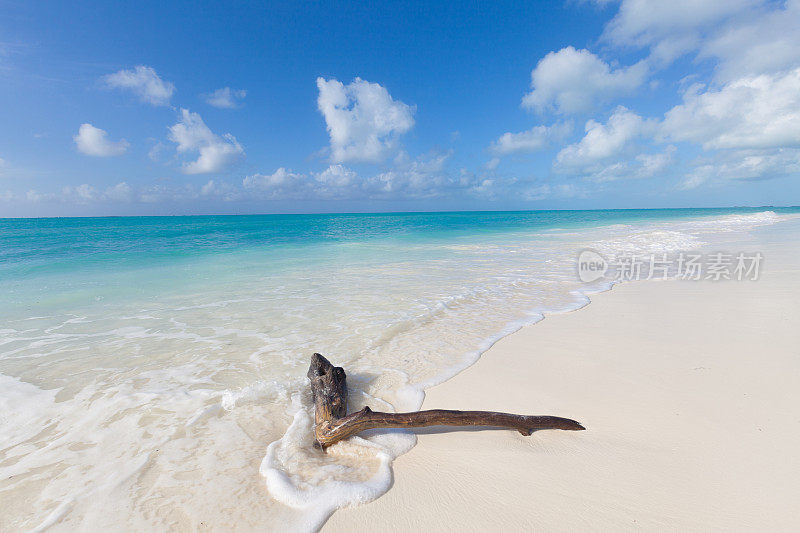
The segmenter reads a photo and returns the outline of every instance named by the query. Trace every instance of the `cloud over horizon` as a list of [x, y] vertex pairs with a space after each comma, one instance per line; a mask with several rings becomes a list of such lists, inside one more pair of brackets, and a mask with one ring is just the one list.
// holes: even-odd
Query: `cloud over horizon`
[[228, 133], [221, 136], [214, 134], [206, 125], [199, 114], [191, 112], [186, 109], [181, 109], [181, 120], [169, 128], [169, 139], [177, 144], [177, 152], [182, 153], [198, 153], [197, 160], [182, 163], [182, 171], [186, 174], [198, 174], [218, 172], [225, 170], [233, 163], [244, 156], [244, 150], [234, 136]]

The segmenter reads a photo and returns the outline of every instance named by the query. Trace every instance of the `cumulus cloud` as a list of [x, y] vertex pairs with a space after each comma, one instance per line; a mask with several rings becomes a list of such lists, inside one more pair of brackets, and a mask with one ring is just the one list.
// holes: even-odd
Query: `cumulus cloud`
[[657, 127], [657, 122], [645, 119], [625, 108], [620, 106], [613, 113], [605, 124], [590, 119], [586, 124], [584, 137], [578, 142], [565, 147], [557, 154], [553, 169], [560, 173], [581, 176], [589, 181], [604, 182], [626, 179], [638, 179], [656, 176], [671, 165], [676, 148], [668, 145], [662, 152], [650, 153], [644, 152], [644, 142], [651, 138]]
[[103, 81], [107, 87], [121, 89], [132, 92], [143, 102], [158, 106], [164, 106], [169, 105], [171, 98], [175, 91], [174, 84], [161, 79], [152, 67], [140, 65], [130, 70], [122, 70], [104, 77]]
[[531, 91], [522, 98], [522, 106], [541, 113], [550, 110], [564, 114], [592, 111], [599, 103], [607, 102], [618, 96], [628, 94], [641, 86], [647, 76], [648, 70], [644, 61], [628, 67], [614, 68], [592, 53], [584, 49], [578, 50], [570, 46], [555, 52], [551, 52], [541, 59], [531, 73]]
[[242, 103], [241, 101], [246, 97], [247, 91], [245, 90], [233, 90], [229, 87], [224, 87], [213, 92], [213, 93], [206, 95], [205, 100], [211, 106], [223, 109], [233, 109], [241, 107]]
[[563, 171], [575, 171], [580, 172], [597, 164], [622, 155], [631, 147], [631, 143], [644, 134], [653, 130], [653, 123], [644, 119], [632, 111], [620, 106], [612, 114], [605, 125], [590, 119], [585, 125], [585, 136], [577, 143], [566, 146], [556, 155], [556, 167]]
[[456, 189], [463, 188], [463, 184], [459, 185], [460, 180], [451, 178], [445, 170], [445, 166], [453, 152], [433, 152], [424, 156], [411, 159], [403, 154], [396, 160], [394, 168], [371, 177], [366, 183], [371, 197], [384, 198], [398, 196], [409, 198], [431, 198], [444, 195]]
[[310, 186], [307, 175], [293, 172], [282, 167], [271, 174], [264, 174], [258, 173], [251, 175], [245, 177], [243, 181], [244, 188], [257, 192], [260, 196], [268, 198], [302, 198], [305, 194], [309, 192]]
[[227, 133], [221, 136], [214, 134], [205, 124], [199, 114], [191, 112], [186, 109], [181, 109], [181, 120], [169, 128], [169, 139], [177, 144], [178, 153], [197, 153], [198, 157], [195, 161], [185, 162], [182, 166], [183, 172], [187, 174], [196, 174], [218, 172], [225, 169], [244, 155], [244, 150], [233, 135]]
[[127, 150], [130, 144], [124, 139], [117, 141], [109, 141], [107, 131], [95, 127], [88, 123], [85, 123], [80, 126], [77, 134], [73, 138], [78, 150], [83, 154], [96, 157], [105, 157], [118, 156], [124, 154]]
[[321, 184], [325, 186], [338, 187], [348, 187], [354, 184], [357, 179], [357, 174], [350, 169], [340, 164], [336, 164], [330, 166], [322, 172], [316, 175], [316, 180]]
[[551, 142], [563, 140], [572, 130], [572, 123], [558, 123], [551, 126], [546, 126], [540, 125], [523, 132], [516, 133], [506, 132], [490, 145], [490, 151], [494, 154], [500, 156], [506, 155], [517, 152], [534, 152], [542, 150], [548, 147]]
[[318, 108], [325, 120], [330, 138], [331, 160], [335, 163], [354, 161], [375, 163], [382, 161], [396, 149], [397, 137], [411, 129], [414, 124], [414, 107], [393, 99], [387, 90], [377, 83], [372, 83], [357, 78], [347, 86], [335, 79], [326, 80], [321, 77], [317, 79], [318, 95]]
[[662, 135], [672, 141], [688, 141], [700, 144], [706, 149], [737, 148], [760, 148], [800, 146], [800, 67], [784, 73], [741, 78], [715, 89], [703, 91], [696, 85], [684, 94], [683, 103], [676, 106], [666, 113], [662, 127]]

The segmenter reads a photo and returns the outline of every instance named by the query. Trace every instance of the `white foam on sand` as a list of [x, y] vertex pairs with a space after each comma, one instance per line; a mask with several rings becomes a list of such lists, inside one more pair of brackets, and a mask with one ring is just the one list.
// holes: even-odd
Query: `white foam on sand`
[[49, 423], [53, 422], [51, 409], [54, 403], [58, 389], [43, 390], [30, 383], [25, 382], [20, 379], [0, 374], [0, 420], [0, 451], [6, 450], [15, 444], [26, 441], [46, 428]]
[[410, 450], [416, 442], [415, 434], [399, 431], [390, 431], [374, 434], [367, 438], [356, 437], [337, 443], [323, 451], [313, 445], [313, 419], [306, 409], [301, 407], [296, 399], [295, 404], [296, 412], [292, 423], [282, 438], [270, 444], [260, 467], [260, 473], [265, 477], [267, 486], [273, 497], [282, 503], [304, 511], [303, 524], [297, 524], [298, 529], [309, 530], [318, 529], [337, 508], [369, 502], [386, 492], [392, 484], [391, 463], [397, 456]]

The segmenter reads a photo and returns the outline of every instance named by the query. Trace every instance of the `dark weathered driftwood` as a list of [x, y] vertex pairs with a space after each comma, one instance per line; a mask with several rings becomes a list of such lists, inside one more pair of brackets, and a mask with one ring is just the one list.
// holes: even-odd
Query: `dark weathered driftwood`
[[574, 420], [552, 416], [528, 416], [486, 411], [431, 410], [406, 413], [394, 413], [374, 412], [368, 407], [347, 416], [346, 402], [347, 392], [346, 375], [343, 368], [334, 366], [322, 355], [314, 353], [308, 373], [315, 406], [315, 433], [316, 441], [323, 449], [337, 442], [367, 429], [380, 428], [437, 426], [478, 426], [501, 427], [516, 429], [523, 435], [530, 435], [534, 430], [545, 429], [582, 430], [586, 428]]

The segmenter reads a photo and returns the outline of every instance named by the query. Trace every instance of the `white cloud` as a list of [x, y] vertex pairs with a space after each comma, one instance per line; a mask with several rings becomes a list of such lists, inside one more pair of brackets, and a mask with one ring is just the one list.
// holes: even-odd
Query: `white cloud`
[[211, 179], [200, 188], [200, 196], [206, 198], [218, 198], [228, 202], [233, 201], [240, 200], [242, 197], [241, 191], [229, 183]]
[[629, 94], [642, 85], [647, 75], [647, 65], [641, 62], [631, 66], [612, 69], [608, 64], [587, 50], [578, 50], [570, 46], [555, 52], [551, 52], [541, 59], [531, 74], [531, 91], [522, 98], [522, 106], [541, 113], [551, 109], [561, 114], [586, 112], [591, 110], [599, 104], [607, 102], [617, 96]]
[[603, 39], [620, 46], [650, 47], [652, 59], [661, 64], [665, 64], [694, 49], [698, 46], [705, 32], [719, 26], [722, 22], [743, 14], [762, 2], [755, 0], [674, 0], [666, 2], [662, 0], [623, 0], [617, 14], [605, 28]]
[[572, 183], [544, 183], [536, 178], [528, 178], [524, 179], [513, 177], [502, 178], [491, 174], [478, 176], [462, 168], [457, 190], [463, 190], [467, 195], [484, 200], [500, 200], [512, 198], [518, 201], [539, 201], [549, 198], [562, 198], [581, 197], [585, 196], [585, 190]]
[[622, 155], [630, 148], [633, 141], [653, 129], [653, 124], [620, 105], [613, 113], [605, 125], [592, 120], [587, 121], [585, 128], [586, 134], [579, 142], [565, 147], [556, 155], [556, 167], [562, 172], [584, 172], [591, 167]]
[[114, 201], [128, 201], [131, 199], [132, 193], [131, 187], [124, 181], [112, 186], [106, 188], [103, 194], [104, 198]]
[[245, 90], [233, 90], [229, 87], [223, 87], [225, 88], [218, 89], [205, 97], [206, 102], [214, 107], [225, 109], [234, 109], [241, 106], [241, 100], [246, 97], [247, 91]]
[[741, 179], [765, 179], [798, 171], [796, 151], [800, 144], [800, 31], [800, 0], [773, 2], [762, 0], [732, 0], [725, 2], [710, 0], [677, 0], [673, 2], [654, 0], [622, 0], [618, 13], [605, 29], [603, 39], [610, 44], [650, 49], [648, 61], [654, 67], [667, 65], [683, 54], [696, 53], [695, 63], [704, 60], [713, 61], [713, 76], [709, 85], [695, 84], [684, 91], [683, 102], [666, 113], [657, 133], [658, 141], [687, 142], [697, 144], [711, 154], [689, 171], [680, 186], [692, 189], [702, 184]]
[[208, 196], [214, 194], [216, 190], [215, 184], [214, 180], [210, 180], [201, 187], [200, 194], [203, 196]]
[[177, 202], [194, 199], [198, 197], [197, 191], [195, 187], [191, 185], [177, 186], [173, 186], [167, 183], [160, 183], [144, 188], [139, 195], [139, 200], [146, 203]]
[[73, 137], [79, 151], [86, 155], [97, 157], [103, 157], [118, 156], [124, 154], [129, 146], [129, 143], [124, 139], [117, 141], [109, 141], [106, 131], [95, 127], [87, 123], [83, 123], [79, 128], [78, 134]]
[[335, 79], [326, 80], [320, 77], [316, 80], [319, 92], [318, 107], [324, 117], [330, 137], [331, 156], [332, 162], [339, 163], [348, 161], [379, 162], [385, 159], [396, 147], [396, 141], [398, 136], [410, 130], [414, 124], [414, 107], [393, 99], [387, 90], [377, 83], [371, 83], [358, 78], [346, 86]]
[[62, 187], [62, 200], [71, 201], [79, 203], [86, 203], [95, 199], [96, 195], [96, 190], [88, 184], [82, 184], [74, 187], [68, 186]]
[[631, 46], [650, 49], [649, 62], [656, 66], [665, 66], [683, 54], [696, 52], [699, 59], [716, 59], [716, 78], [721, 81], [730, 81], [740, 77], [776, 72], [798, 66], [800, 59], [800, 33], [796, 29], [800, 23], [800, 1], [772, 2], [761, 0], [676, 0], [668, 3], [658, 0], [623, 0], [618, 13], [604, 30], [603, 39], [618, 46]]
[[641, 143], [655, 132], [657, 125], [654, 121], [645, 119], [621, 106], [614, 111], [605, 125], [590, 119], [586, 124], [586, 134], [579, 142], [565, 147], [557, 154], [554, 167], [557, 172], [579, 176], [593, 182], [605, 182], [626, 179], [641, 179], [655, 176], [662, 172], [671, 164], [676, 148], [669, 145], [664, 151], [657, 153], [643, 153]]
[[330, 166], [316, 176], [317, 181], [322, 184], [337, 187], [346, 187], [352, 185], [357, 180], [357, 174], [350, 169], [345, 167], [340, 164], [336, 164]]
[[354, 171], [339, 164], [335, 164], [318, 173], [296, 173], [281, 167], [271, 174], [256, 174], [248, 176], [243, 180], [243, 187], [252, 191], [259, 196], [270, 199], [286, 198], [293, 199], [312, 199], [357, 198], [364, 197], [366, 193], [363, 189], [364, 183]]
[[196, 160], [183, 164], [182, 169], [185, 174], [196, 174], [218, 172], [223, 170], [244, 155], [244, 150], [233, 135], [227, 134], [220, 136], [213, 133], [205, 124], [199, 114], [193, 113], [186, 109], [181, 109], [181, 120], [170, 128], [169, 139], [178, 144], [177, 149], [179, 153], [194, 152], [200, 154]]
[[251, 175], [245, 177], [243, 181], [244, 188], [254, 191], [267, 198], [298, 198], [309, 192], [308, 176], [303, 174], [295, 173], [282, 167], [271, 174], [262, 174], [258, 173]]
[[394, 168], [367, 179], [367, 188], [371, 197], [380, 198], [395, 197], [418, 198], [430, 198], [442, 196], [462, 187], [457, 180], [453, 180], [445, 171], [445, 166], [453, 152], [438, 153], [434, 152], [424, 156], [411, 159], [403, 153], [396, 159]]
[[359, 176], [355, 171], [340, 164], [333, 164], [321, 172], [297, 173], [282, 167], [271, 174], [255, 174], [245, 177], [242, 183], [244, 189], [251, 191], [254, 195], [269, 199], [346, 199], [373, 198], [428, 198], [444, 196], [454, 192], [465, 191], [474, 184], [474, 180], [465, 181], [461, 177], [453, 179], [445, 170], [446, 163], [451, 156], [451, 152], [441, 153], [435, 152], [421, 157], [410, 158], [404, 153], [399, 154], [391, 169], [368, 177]]
[[755, 180], [766, 179], [783, 176], [800, 174], [800, 149], [780, 148], [776, 149], [724, 151], [718, 154], [714, 161], [702, 162], [689, 172], [679, 186], [684, 189], [692, 189], [709, 182], [718, 182], [728, 180]]
[[664, 151], [657, 153], [643, 153], [636, 155], [632, 160], [618, 161], [603, 167], [593, 169], [584, 176], [587, 180], [600, 183], [619, 180], [642, 179], [654, 177], [663, 172], [672, 164], [676, 148], [670, 144]]
[[227, 182], [212, 179], [200, 186], [193, 184], [173, 184], [166, 180], [162, 182], [143, 188], [138, 195], [138, 200], [147, 203], [182, 202], [189, 201], [212, 199], [220, 199], [224, 201], [235, 201], [243, 198], [242, 189]]
[[75, 188], [75, 193], [81, 198], [85, 200], [89, 200], [93, 199], [96, 193], [94, 188], [87, 184], [82, 184]]
[[744, 17], [724, 26], [703, 42], [699, 50], [698, 58], [715, 58], [718, 62], [715, 76], [722, 81], [730, 81], [739, 77], [778, 72], [800, 66], [800, 33], [797, 29], [800, 25], [800, 0], [788, 0], [785, 5], [772, 10], [763, 11], [748, 17]]
[[546, 183], [521, 189], [521, 198], [527, 201], [535, 201], [557, 197], [562, 198], [585, 197], [585, 191], [574, 184], [557, 184], [551, 185]]
[[541, 125], [526, 131], [517, 133], [506, 132], [490, 145], [490, 151], [499, 156], [506, 155], [516, 152], [533, 152], [545, 149], [553, 141], [558, 141], [569, 135], [572, 129], [572, 123], [558, 123], [548, 127]]
[[168, 147], [160, 141], [157, 141], [151, 148], [148, 152], [148, 157], [151, 161], [156, 162], [160, 162], [162, 152]]
[[727, 84], [718, 89], [701, 92], [700, 87], [695, 86], [685, 93], [683, 103], [676, 106], [666, 113], [662, 126], [662, 135], [670, 141], [688, 141], [701, 144], [706, 149], [792, 147], [800, 146], [800, 68], [785, 73], [742, 78]]
[[103, 80], [107, 87], [128, 90], [137, 95], [141, 101], [157, 106], [168, 106], [171, 98], [175, 91], [174, 85], [161, 79], [152, 67], [140, 65], [131, 70], [122, 70], [104, 77]]

